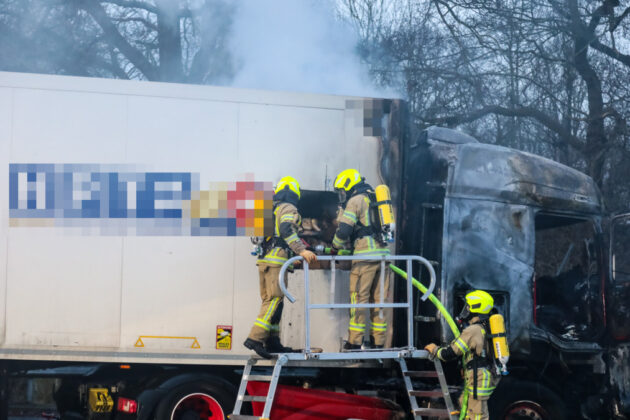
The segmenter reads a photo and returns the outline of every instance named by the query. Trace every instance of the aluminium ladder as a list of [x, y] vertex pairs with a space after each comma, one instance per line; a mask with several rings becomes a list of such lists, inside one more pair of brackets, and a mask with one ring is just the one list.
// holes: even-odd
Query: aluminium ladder
[[[232, 420], [269, 420], [278, 384], [283, 366], [298, 366], [306, 362], [326, 361], [331, 362], [348, 362], [384, 360], [395, 360], [399, 365], [409, 400], [414, 420], [421, 420], [424, 415], [454, 420], [458, 419], [444, 375], [441, 363], [438, 359], [432, 360], [436, 370], [416, 371], [408, 371], [407, 360], [414, 359], [429, 359], [429, 353], [424, 350], [418, 350], [413, 347], [413, 325], [411, 267], [411, 261], [417, 261], [426, 266], [431, 276], [430, 286], [421, 299], [426, 300], [435, 287], [435, 273], [429, 261], [419, 256], [380, 256], [376, 257], [364, 256], [318, 256], [318, 260], [331, 260], [331, 291], [335, 286], [335, 260], [375, 260], [381, 262], [381, 274], [380, 285], [383, 289], [385, 261], [407, 260], [407, 303], [384, 303], [381, 297], [381, 302], [372, 304], [311, 304], [308, 296], [309, 286], [308, 263], [304, 260], [305, 302], [305, 349], [300, 353], [282, 353], [269, 360], [254, 356], [250, 357], [245, 366], [233, 412], [229, 417]], [[359, 350], [335, 353], [331, 352], [318, 353], [310, 351], [310, 318], [309, 314], [311, 309], [352, 308], [389, 308], [406, 308], [408, 315], [408, 343], [407, 347], [393, 349]], [[415, 390], [411, 378], [437, 378], [440, 386], [438, 390]], [[265, 402], [262, 416], [241, 415], [243, 402]], [[246, 395], [247, 385], [250, 381], [269, 382], [267, 395]], [[446, 408], [429, 408], [419, 407], [417, 397], [434, 398], [443, 398]], [[295, 299], [287, 290], [283, 281], [287, 267], [295, 261], [303, 258], [298, 256], [290, 259], [283, 265], [279, 277], [279, 284], [286, 297], [293, 303]], [[253, 371], [254, 366], [261, 363], [271, 364], [273, 368], [271, 375], [262, 375]]]

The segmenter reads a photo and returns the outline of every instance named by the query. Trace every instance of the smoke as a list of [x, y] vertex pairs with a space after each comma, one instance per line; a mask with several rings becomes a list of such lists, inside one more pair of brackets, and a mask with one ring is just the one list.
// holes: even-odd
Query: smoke
[[229, 48], [236, 66], [236, 72], [232, 82], [233, 87], [325, 93], [362, 96], [385, 97], [397, 96], [392, 92], [374, 86], [369, 74], [367, 66], [362, 63], [357, 53], [358, 36], [350, 26], [335, 17], [335, 7], [329, 0], [272, 0], [266, 1], [246, 0], [239, 3], [233, 18]]
[[[361, 60], [358, 52], [359, 35], [349, 23], [337, 17], [334, 0], [244, 0], [237, 2], [226, 0], [146, 0], [117, 4], [113, 2], [50, 2], [46, 0], [0, 0], [0, 70], [38, 72], [87, 76], [158, 80], [174, 82], [229, 85], [236, 87], [377, 97], [394, 97], [399, 95], [390, 90], [379, 88], [370, 75], [368, 65]], [[168, 16], [188, 9], [191, 15], [181, 18], [181, 51], [169, 51], [171, 55], [157, 56], [159, 36], [171, 37], [168, 32], [159, 34], [156, 8]], [[121, 35], [120, 39], [105, 31], [94, 17], [94, 9], [85, 5], [101, 5], [109, 20]], [[165, 66], [166, 57], [180, 53], [182, 68]]]

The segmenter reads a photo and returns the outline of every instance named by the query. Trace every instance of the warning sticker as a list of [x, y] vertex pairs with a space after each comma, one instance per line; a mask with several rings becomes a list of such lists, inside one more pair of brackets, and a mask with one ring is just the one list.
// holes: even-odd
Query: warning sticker
[[231, 350], [232, 338], [232, 326], [218, 325], [216, 335], [216, 349], [223, 350]]

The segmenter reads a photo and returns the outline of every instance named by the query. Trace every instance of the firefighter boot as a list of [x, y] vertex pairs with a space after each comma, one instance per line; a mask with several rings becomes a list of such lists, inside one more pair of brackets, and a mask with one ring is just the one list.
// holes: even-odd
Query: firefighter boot
[[267, 340], [265, 346], [266, 350], [270, 353], [289, 353], [300, 352], [290, 347], [286, 347], [282, 345], [278, 336], [270, 336]]
[[347, 341], [345, 341], [343, 347], [343, 351], [361, 350], [361, 345], [355, 344], [353, 344]]
[[263, 343], [259, 341], [254, 340], [250, 338], [247, 338], [243, 345], [247, 348], [254, 351], [255, 352], [260, 356], [263, 358], [268, 359], [272, 358], [272, 355], [266, 350], [265, 349]]
[[363, 346], [364, 349], [383, 349], [384, 347], [384, 345], [377, 345], [375, 344], [375, 340], [373, 336], [370, 336], [369, 342], [365, 342]]

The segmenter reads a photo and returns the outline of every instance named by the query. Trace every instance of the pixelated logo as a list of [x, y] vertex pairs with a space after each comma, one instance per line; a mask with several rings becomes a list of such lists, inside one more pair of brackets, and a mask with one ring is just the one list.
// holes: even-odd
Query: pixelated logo
[[231, 350], [232, 338], [232, 326], [218, 325], [216, 335], [216, 349], [223, 350]]
[[233, 182], [211, 182], [201, 188], [199, 173], [187, 172], [157, 172], [141, 170], [132, 165], [63, 164], [9, 164], [9, 226], [14, 227], [50, 227], [79, 228], [80, 233], [109, 235], [168, 236], [264, 236], [272, 234], [272, 204], [273, 190], [271, 182], [255, 182], [253, 174], [246, 174], [244, 180]]

